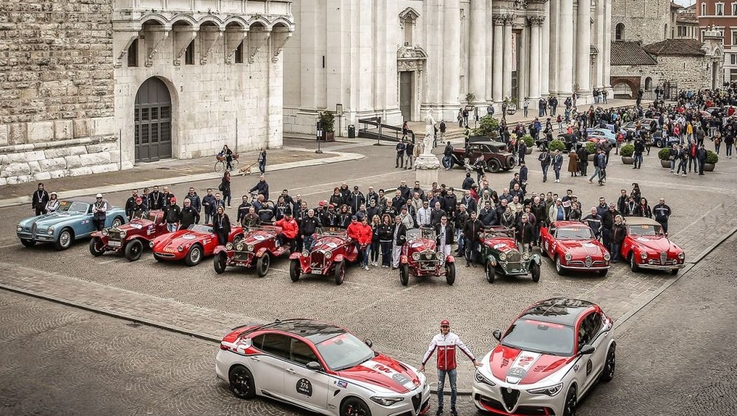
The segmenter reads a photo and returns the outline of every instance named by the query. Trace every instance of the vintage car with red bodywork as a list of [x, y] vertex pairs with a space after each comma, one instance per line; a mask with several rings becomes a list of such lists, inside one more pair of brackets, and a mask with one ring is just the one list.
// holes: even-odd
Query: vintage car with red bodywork
[[436, 234], [433, 228], [424, 228], [407, 230], [406, 242], [402, 245], [399, 270], [400, 272], [400, 281], [402, 285], [407, 286], [409, 281], [410, 274], [420, 278], [431, 276], [445, 276], [447, 284], [452, 285], [455, 280], [455, 261], [452, 255], [442, 258], [443, 254], [436, 252], [437, 248]]
[[[219, 245], [217, 236], [214, 232], [213, 227], [209, 225], [194, 224], [185, 229], [163, 235], [155, 239], [150, 244], [153, 250], [154, 258], [158, 261], [175, 261], [184, 260], [187, 266], [194, 266], [200, 263], [204, 257], [212, 256], [216, 247]], [[243, 235], [243, 229], [240, 227], [232, 227], [227, 241], [231, 242], [237, 237]]]
[[541, 257], [537, 254], [526, 253], [519, 250], [517, 243], [514, 237], [513, 231], [503, 226], [492, 226], [485, 228], [481, 236], [480, 247], [481, 254], [478, 259], [484, 263], [487, 280], [490, 283], [494, 283], [496, 274], [498, 273], [503, 276], [523, 276], [530, 275], [534, 283], [538, 282], [540, 278]]
[[661, 224], [649, 218], [627, 217], [625, 223], [627, 231], [626, 237], [621, 246], [621, 258], [629, 261], [632, 271], [637, 271], [645, 269], [668, 271], [672, 274], [676, 274], [685, 264], [685, 253], [679, 246], [672, 242], [663, 234]]
[[245, 229], [243, 238], [236, 237], [234, 241], [222, 246], [215, 247], [214, 268], [217, 274], [223, 273], [228, 266], [237, 266], [247, 268], [255, 266], [259, 277], [264, 277], [268, 272], [272, 259], [281, 257], [284, 253], [289, 253], [289, 246], [279, 246], [278, 236], [281, 232], [281, 227], [263, 225]]
[[311, 248], [305, 247], [301, 253], [295, 252], [290, 255], [290, 277], [293, 282], [297, 282], [302, 274], [332, 275], [336, 285], [340, 285], [344, 282], [347, 263], [356, 263], [359, 259], [359, 252], [352, 240], [348, 237], [345, 230], [332, 229], [328, 231], [319, 231], [314, 234], [314, 242]]
[[169, 233], [167, 229], [166, 224], [162, 224], [163, 215], [163, 211], [159, 210], [151, 210], [153, 211], [144, 212], [141, 216], [135, 217], [128, 223], [115, 227], [106, 228], [101, 231], [93, 233], [89, 246], [90, 253], [94, 256], [102, 256], [105, 252], [112, 251], [118, 253], [123, 252], [126, 258], [130, 261], [135, 261], [139, 259], [145, 247], [148, 247], [150, 242], [159, 236]]
[[561, 276], [567, 271], [591, 272], [595, 271], [603, 276], [607, 274], [610, 267], [610, 253], [595, 237], [592, 231], [587, 224], [575, 221], [558, 221], [553, 223], [548, 227], [542, 227], [540, 231], [542, 245], [541, 252], [542, 256], [549, 256], [555, 263], [556, 272]]

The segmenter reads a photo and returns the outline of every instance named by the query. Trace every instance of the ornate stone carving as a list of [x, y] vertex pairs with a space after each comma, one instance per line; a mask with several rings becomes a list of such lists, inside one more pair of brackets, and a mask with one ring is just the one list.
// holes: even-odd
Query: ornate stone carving
[[528, 0], [514, 0], [514, 8], [517, 9], [527, 9], [528, 5]]
[[416, 20], [420, 16], [418, 12], [413, 8], [412, 7], [408, 7], [402, 11], [399, 15], [400, 21], [412, 20]]
[[542, 26], [545, 20], [545, 16], [527, 16], [527, 21], [530, 26]]
[[492, 19], [493, 21], [493, 25], [497, 26], [501, 26], [504, 25], [506, 15], [493, 15]]
[[515, 20], [517, 16], [513, 14], [508, 14], [504, 16], [504, 24], [507, 25], [513, 25], [514, 21]]

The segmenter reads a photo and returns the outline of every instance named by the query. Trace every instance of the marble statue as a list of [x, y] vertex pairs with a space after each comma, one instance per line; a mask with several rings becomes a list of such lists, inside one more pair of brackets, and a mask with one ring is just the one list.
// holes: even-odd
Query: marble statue
[[426, 119], [425, 117], [426, 125], [426, 129], [425, 136], [423, 142], [423, 155], [432, 155], [433, 146], [435, 131], [435, 127], [436, 122], [432, 115], [432, 110], [428, 108]]

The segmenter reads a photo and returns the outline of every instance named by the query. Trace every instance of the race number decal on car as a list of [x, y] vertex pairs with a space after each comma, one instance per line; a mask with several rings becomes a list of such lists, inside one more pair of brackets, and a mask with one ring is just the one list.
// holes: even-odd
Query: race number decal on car
[[304, 378], [297, 380], [296, 387], [296, 391], [299, 393], [308, 397], [312, 397], [312, 388], [311, 383], [308, 379]]

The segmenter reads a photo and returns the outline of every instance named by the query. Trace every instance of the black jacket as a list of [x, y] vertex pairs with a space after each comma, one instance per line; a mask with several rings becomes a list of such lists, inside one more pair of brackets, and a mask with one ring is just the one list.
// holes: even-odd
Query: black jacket
[[36, 190], [33, 195], [32, 200], [32, 208], [46, 209], [45, 208], [50, 198], [48, 192], [45, 190]]
[[185, 229], [194, 224], [198, 223], [200, 219], [200, 215], [195, 209], [191, 207], [184, 207], [181, 211], [180, 217], [181, 219], [180, 229]]
[[[404, 244], [406, 240], [406, 227], [404, 224], [400, 223], [399, 225], [395, 224], [393, 225], [391, 230], [393, 243], [394, 242], [397, 246], [400, 246]], [[397, 234], [396, 240], [394, 240], [394, 234], [397, 230], [397, 227], [399, 227]]]
[[224, 213], [222, 217], [216, 213], [213, 219], [213, 228], [216, 233], [221, 232], [225, 235], [226, 239], [227, 239], [231, 231], [231, 226], [228, 215]]
[[267, 182], [265, 181], [259, 181], [256, 185], [249, 190], [249, 192], [257, 191], [258, 193], [259, 194], [264, 195], [264, 200], [269, 200], [269, 186]]
[[[454, 228], [450, 222], [447, 222], [446, 225], [445, 240], [445, 244], [448, 245], [453, 244], [454, 238]], [[440, 241], [440, 235], [442, 224], [436, 224], [435, 229], [437, 235], [437, 239], [436, 243], [439, 245], [443, 242]]]
[[481, 231], [483, 227], [482, 223], [478, 219], [474, 220], [469, 219], [466, 223], [463, 231], [464, 237], [472, 242], [476, 242], [480, 240], [479, 232]]
[[181, 221], [181, 210], [179, 206], [175, 203], [166, 207], [164, 213], [164, 217], [167, 223], [176, 223]]
[[319, 226], [318, 221], [316, 217], [312, 217], [306, 216], [302, 221], [300, 225], [300, 234], [304, 236], [309, 236], [315, 233], [315, 232]]

